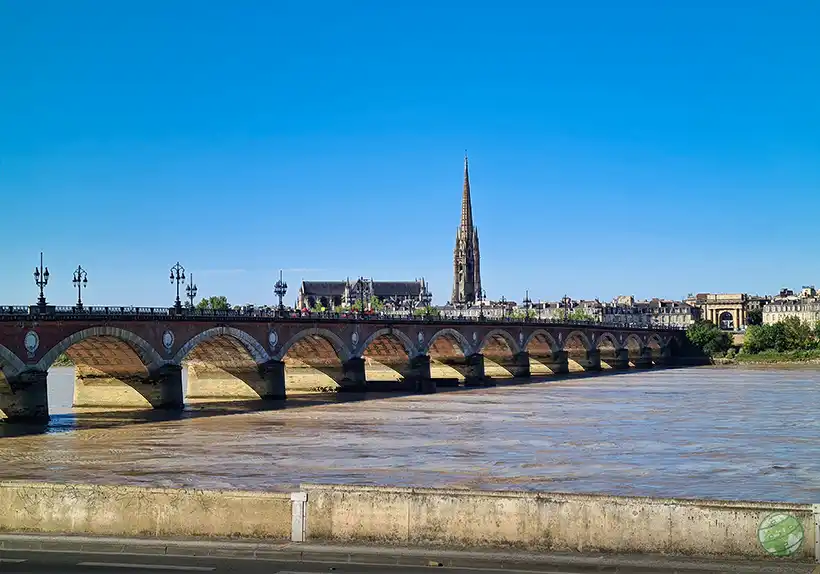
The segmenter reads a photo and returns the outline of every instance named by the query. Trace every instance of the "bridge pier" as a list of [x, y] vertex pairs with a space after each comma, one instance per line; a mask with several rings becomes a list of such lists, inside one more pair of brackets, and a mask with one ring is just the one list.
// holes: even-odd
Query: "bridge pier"
[[468, 387], [472, 387], [493, 386], [492, 381], [485, 376], [484, 365], [484, 356], [480, 353], [475, 353], [466, 357], [465, 358], [464, 374], [465, 378], [464, 384]]
[[584, 371], [601, 371], [601, 364], [600, 351], [593, 349], [586, 352], [584, 357], [580, 357], [575, 359]]
[[338, 381], [339, 387], [338, 392], [366, 392], [366, 383], [365, 360], [361, 357], [354, 357], [343, 363], [342, 368], [342, 379]]
[[45, 422], [49, 420], [47, 385], [47, 377], [48, 373], [44, 371], [28, 370], [6, 380], [8, 386], [0, 391], [0, 410], [6, 415], [8, 422]]
[[661, 352], [660, 357], [654, 359], [653, 361], [655, 365], [662, 366], [668, 366], [672, 364], [674, 360], [669, 346], [661, 348]]
[[182, 386], [182, 366], [165, 364], [146, 375], [126, 375], [112, 376], [82, 365], [75, 366], [75, 382], [73, 406], [83, 408], [137, 408], [182, 409], [184, 405]]
[[651, 368], [653, 364], [653, 360], [651, 348], [647, 346], [642, 347], [640, 356], [632, 360], [636, 368]]
[[616, 351], [614, 357], [607, 356], [601, 359], [601, 363], [606, 363], [612, 370], [624, 370], [629, 368], [629, 360], [628, 349], [621, 349]]
[[436, 393], [436, 382], [431, 378], [430, 359], [430, 355], [418, 355], [410, 358], [408, 368], [405, 374], [405, 379], [412, 384], [415, 391], [423, 393]]
[[529, 353], [523, 351], [513, 355], [513, 363], [510, 367], [510, 370], [514, 378], [528, 378], [531, 376], [530, 367], [530, 360]]

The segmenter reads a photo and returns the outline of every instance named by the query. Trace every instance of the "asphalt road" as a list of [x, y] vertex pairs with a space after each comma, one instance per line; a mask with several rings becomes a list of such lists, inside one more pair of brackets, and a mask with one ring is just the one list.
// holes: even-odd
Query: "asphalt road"
[[65, 574], [90, 572], [95, 574], [158, 573], [198, 573], [239, 572], [253, 574], [372, 574], [388, 572], [395, 574], [416, 574], [434, 571], [450, 574], [484, 574], [526, 572], [561, 574], [584, 574], [594, 571], [589, 569], [574, 569], [558, 568], [523, 570], [498, 569], [482, 567], [470, 568], [449, 568], [432, 564], [415, 566], [380, 564], [359, 564], [324, 562], [295, 562], [272, 560], [200, 557], [156, 556], [44, 551], [4, 551], [0, 552], [0, 573], [5, 574]]
[[[450, 574], [509, 574], [531, 572], [558, 574], [587, 574], [593, 572], [625, 573], [630, 572], [657, 572], [661, 573], [682, 572], [689, 574], [721, 571], [712, 569], [707, 570], [668, 568], [658, 565], [652, 568], [612, 567], [579, 567], [547, 565], [523, 565], [525, 569], [494, 568], [487, 564], [478, 564], [474, 567], [452, 568], [431, 564], [415, 566], [382, 564], [358, 564], [326, 562], [283, 561], [266, 559], [250, 559], [176, 556], [150, 556], [135, 554], [114, 554], [48, 551], [13, 551], [3, 550], [0, 554], [0, 573], [5, 574], [66, 574], [91, 572], [97, 574], [155, 573], [239, 572], [273, 574], [373, 574], [387, 572], [394, 574], [416, 574], [434, 571]], [[816, 572], [812, 566], [807, 565], [799, 571]]]

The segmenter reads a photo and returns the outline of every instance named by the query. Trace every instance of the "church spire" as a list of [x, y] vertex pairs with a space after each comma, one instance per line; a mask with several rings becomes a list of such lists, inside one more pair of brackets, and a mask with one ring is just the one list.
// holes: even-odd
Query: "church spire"
[[461, 220], [461, 228], [471, 232], [473, 227], [472, 209], [471, 202], [470, 185], [469, 178], [468, 157], [465, 149], [464, 166], [464, 176]]
[[464, 167], [464, 178], [462, 202], [461, 222], [457, 232], [454, 254], [454, 281], [452, 303], [460, 306], [472, 304], [480, 298], [481, 291], [478, 237], [478, 231], [474, 226], [472, 212], [468, 159], [465, 150]]

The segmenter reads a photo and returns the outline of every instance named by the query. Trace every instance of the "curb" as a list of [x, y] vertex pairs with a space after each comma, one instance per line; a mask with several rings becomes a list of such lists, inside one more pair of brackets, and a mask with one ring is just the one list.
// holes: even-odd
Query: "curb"
[[595, 572], [631, 572], [635, 573], [678, 572], [690, 574], [702, 574], [720, 572], [777, 573], [810, 573], [814, 571], [815, 564], [777, 561], [736, 561], [713, 559], [700, 559], [675, 556], [649, 555], [570, 554], [499, 551], [472, 551], [423, 548], [348, 546], [279, 542], [230, 541], [224, 540], [168, 540], [13, 534], [0, 534], [0, 551], [27, 551], [192, 557], [276, 561], [280, 562], [341, 563], [370, 565], [520, 570], [535, 572], [552, 571], [556, 567], [567, 567]]

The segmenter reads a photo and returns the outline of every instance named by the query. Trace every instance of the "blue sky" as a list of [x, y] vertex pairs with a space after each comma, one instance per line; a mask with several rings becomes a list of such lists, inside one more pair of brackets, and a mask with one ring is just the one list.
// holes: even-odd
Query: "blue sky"
[[226, 294], [233, 303], [273, 302], [272, 285], [282, 267], [294, 295], [299, 280], [365, 275], [386, 281], [426, 276], [439, 303], [447, 300], [451, 291], [452, 249], [459, 219], [463, 152], [469, 149], [475, 220], [480, 230], [484, 286], [491, 297], [554, 299], [562, 296], [610, 298], [619, 294], [678, 298], [697, 291], [768, 292], [820, 281], [816, 218], [820, 204], [820, 3], [808, 0], [789, 2], [487, 2], [173, 1], [8, 0], [0, 3], [0, 250], [2, 304], [33, 304], [37, 295], [31, 274], [42, 249], [52, 274], [47, 296], [58, 305], [74, 302], [70, 271], [81, 263], [88, 271], [87, 303], [165, 305], [174, 300], [167, 269], [178, 260], [195, 276], [201, 295]]

